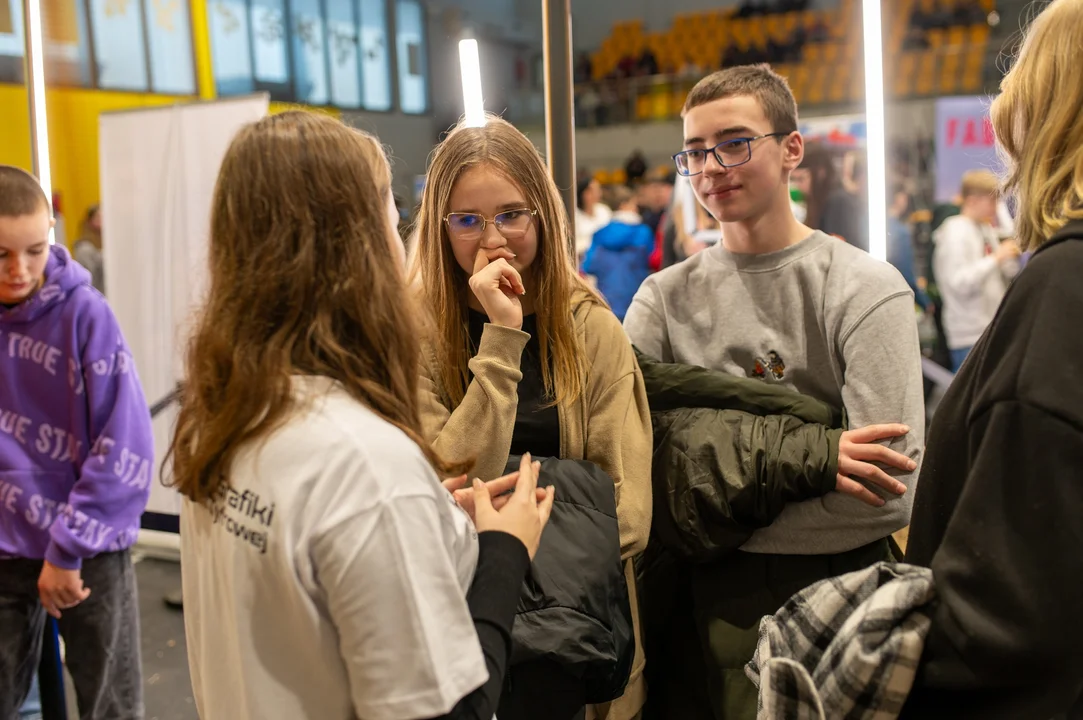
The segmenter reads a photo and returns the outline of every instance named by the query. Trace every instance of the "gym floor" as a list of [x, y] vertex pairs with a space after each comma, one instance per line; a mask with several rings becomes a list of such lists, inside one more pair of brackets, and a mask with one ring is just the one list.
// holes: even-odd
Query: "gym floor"
[[199, 720], [192, 693], [188, 667], [183, 616], [182, 612], [167, 607], [163, 600], [165, 596], [179, 591], [181, 580], [179, 563], [147, 558], [143, 558], [136, 563], [141, 623], [146, 720]]

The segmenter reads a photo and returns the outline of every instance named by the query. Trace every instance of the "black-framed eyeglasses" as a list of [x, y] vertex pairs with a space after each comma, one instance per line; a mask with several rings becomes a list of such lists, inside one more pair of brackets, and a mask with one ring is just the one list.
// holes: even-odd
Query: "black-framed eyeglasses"
[[721, 167], [736, 167], [749, 162], [752, 157], [752, 143], [758, 140], [771, 137], [786, 137], [791, 133], [775, 132], [752, 137], [731, 139], [726, 140], [711, 148], [695, 149], [682, 151], [672, 156], [677, 168], [678, 173], [683, 176], [694, 176], [704, 172], [708, 155], [712, 154]]
[[537, 211], [526, 207], [504, 211], [490, 219], [478, 213], [451, 213], [446, 216], [445, 220], [452, 235], [461, 239], [475, 239], [483, 236], [487, 224], [491, 222], [495, 225], [499, 233], [508, 239], [518, 239], [526, 234]]

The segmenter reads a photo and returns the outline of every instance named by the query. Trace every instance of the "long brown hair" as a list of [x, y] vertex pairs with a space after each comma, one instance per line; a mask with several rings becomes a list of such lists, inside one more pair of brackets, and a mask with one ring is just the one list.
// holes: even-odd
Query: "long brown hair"
[[1016, 233], [1023, 250], [1035, 250], [1070, 221], [1083, 219], [1083, 85], [1080, 81], [1078, 67], [1083, 56], [1083, 0], [1055, 0], [1040, 13], [1029, 27], [1017, 60], [1001, 83], [1001, 93], [991, 107], [991, 119], [999, 143], [1007, 157], [1010, 169], [1004, 188], [1017, 196], [1019, 203]]
[[484, 128], [457, 126], [433, 152], [418, 218], [411, 267], [413, 284], [438, 325], [431, 333], [440, 381], [454, 406], [465, 396], [469, 377], [467, 364], [470, 357], [467, 305], [468, 277], [455, 260], [444, 217], [450, 212], [451, 189], [465, 170], [482, 164], [491, 167], [519, 186], [531, 208], [537, 210], [538, 252], [531, 269], [536, 287], [531, 289], [534, 295], [544, 387], [550, 402], [564, 404], [577, 399], [583, 391], [585, 360], [573, 319], [573, 302], [585, 301], [605, 304], [578, 276], [571, 257], [569, 223], [557, 189], [537, 149], [520, 131], [499, 117], [489, 116]]
[[210, 288], [189, 344], [180, 413], [170, 452], [173, 459], [173, 486], [194, 502], [212, 501], [227, 482], [232, 460], [243, 445], [263, 439], [300, 409], [291, 389], [292, 375], [322, 376], [338, 382], [350, 395], [405, 432], [439, 470], [452, 474], [461, 469], [442, 462], [421, 438], [418, 392], [419, 341], [386, 208], [391, 175], [386, 157], [377, 139], [323, 115], [293, 111], [266, 118], [241, 130], [226, 153], [214, 192], [209, 250]]

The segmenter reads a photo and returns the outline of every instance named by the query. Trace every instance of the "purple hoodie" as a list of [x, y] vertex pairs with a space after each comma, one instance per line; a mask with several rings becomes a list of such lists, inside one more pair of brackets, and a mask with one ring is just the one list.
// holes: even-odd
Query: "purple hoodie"
[[33, 297], [10, 309], [0, 306], [0, 557], [42, 558], [63, 569], [79, 569], [83, 559], [129, 547], [135, 541], [153, 477], [153, 438], [148, 408], [131, 357], [117, 321], [102, 295], [91, 287], [89, 273], [72, 259], [64, 248], [54, 245], [46, 266], [44, 285]]

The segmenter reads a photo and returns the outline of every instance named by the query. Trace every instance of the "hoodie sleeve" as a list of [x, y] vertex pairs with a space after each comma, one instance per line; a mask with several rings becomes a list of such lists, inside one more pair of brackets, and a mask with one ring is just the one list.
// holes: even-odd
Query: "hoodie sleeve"
[[88, 419], [89, 450], [68, 499], [69, 509], [51, 526], [51, 540], [44, 558], [53, 565], [66, 569], [79, 569], [83, 559], [123, 546], [119, 541], [137, 525], [145, 507], [154, 475], [153, 440], [150, 416], [132, 358], [115, 317], [105, 304], [101, 303], [99, 311], [89, 316], [79, 331], [80, 352], [74, 390], [71, 399], [74, 404], [73, 415], [85, 414]]

